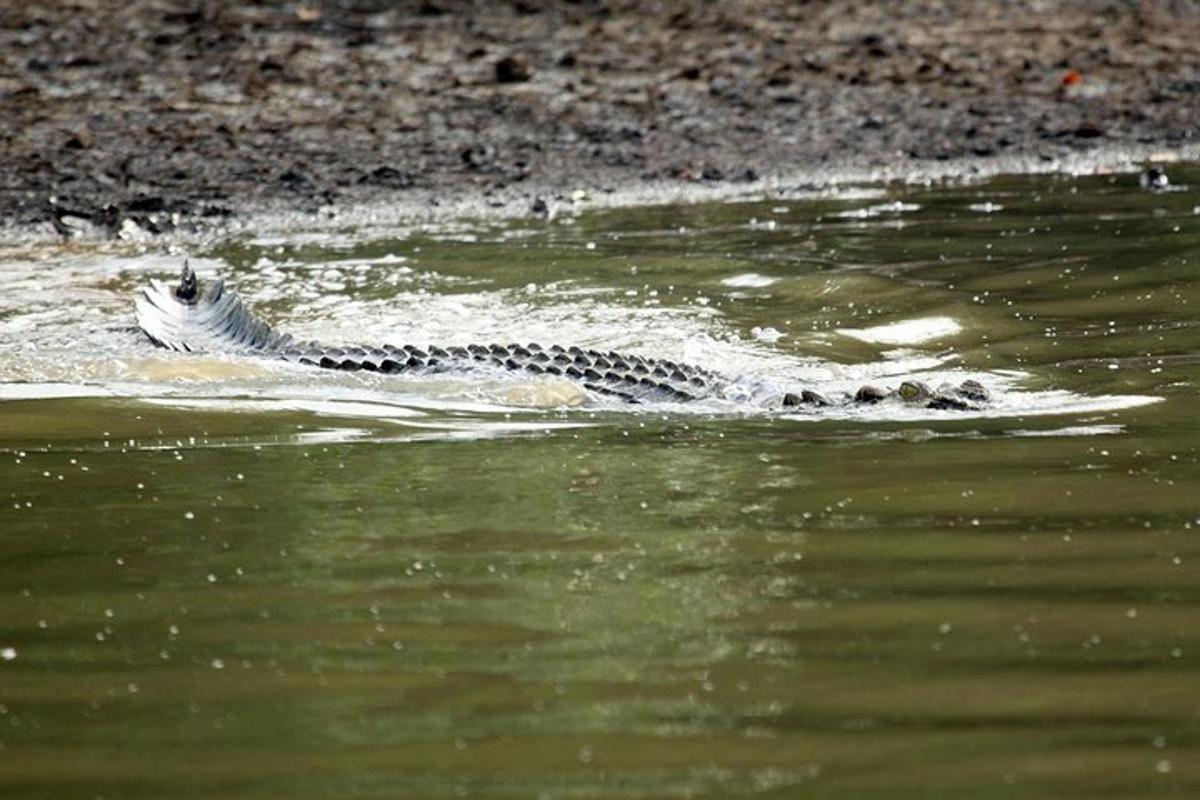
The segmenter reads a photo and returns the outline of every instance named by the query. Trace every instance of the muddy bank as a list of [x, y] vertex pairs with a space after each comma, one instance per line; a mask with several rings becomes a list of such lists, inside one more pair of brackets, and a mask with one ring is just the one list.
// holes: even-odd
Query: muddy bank
[[748, 187], [850, 168], [864, 174], [943, 173], [967, 163], [985, 171], [1107, 154], [1189, 150], [1200, 140], [1200, 4], [1193, 2], [1018, 2], [999, 4], [954, 0], [868, 5], [846, 2], [510, 2], [331, 0], [311, 4], [72, 0], [0, 8], [0, 219], [35, 234], [133, 235], [219, 225], [270, 208], [312, 214], [371, 204], [416, 210], [465, 203], [528, 214], [577, 189], [638, 191], [638, 187]]

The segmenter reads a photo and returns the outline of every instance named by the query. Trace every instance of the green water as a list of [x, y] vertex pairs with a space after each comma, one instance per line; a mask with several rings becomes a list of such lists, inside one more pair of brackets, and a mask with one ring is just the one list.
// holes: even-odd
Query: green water
[[[129, 330], [129, 297], [146, 278], [172, 270], [178, 260], [125, 247], [11, 254], [1, 262], [0, 346], [6, 362], [0, 418], [0, 796], [18, 798], [706, 798], [1111, 798], [1200, 796], [1200, 280], [1200, 190], [1148, 194], [1124, 177], [1013, 178], [952, 188], [890, 190], [885, 195], [592, 213], [506, 228], [411, 231], [383, 241], [231, 242], [194, 254], [287, 328], [336, 340], [388, 330], [583, 340], [762, 371], [775, 380], [888, 381], [904, 371], [976, 376], [998, 390], [997, 410], [977, 416], [879, 411], [830, 417], [709, 409], [519, 408], [467, 390], [304, 373], [178, 379], [129, 366], [156, 355]], [[852, 332], [931, 317], [955, 323], [933, 338], [896, 344]], [[893, 200], [918, 206], [867, 216], [839, 216]], [[1175, 169], [1175, 183], [1200, 187], [1200, 169]], [[81, 357], [77, 340], [105, 356]]]

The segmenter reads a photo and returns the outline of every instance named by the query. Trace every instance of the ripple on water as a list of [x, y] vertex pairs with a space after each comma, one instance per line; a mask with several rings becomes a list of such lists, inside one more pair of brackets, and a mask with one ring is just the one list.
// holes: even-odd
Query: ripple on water
[[[720, 260], [656, 267], [654, 238], [639, 240], [641, 270], [628, 268], [628, 256], [580, 255], [576, 240], [564, 235], [560, 250], [539, 241], [537, 230], [512, 237], [490, 231], [476, 235], [460, 224], [419, 239], [380, 243], [313, 239], [251, 243], [238, 252], [236, 263], [212, 257], [192, 260], [204, 278], [224, 277], [249, 303], [298, 338], [337, 343], [387, 343], [556, 342], [639, 353], [702, 365], [735, 379], [732, 401], [670, 407], [671, 413], [740, 414], [755, 411], [738, 403], [814, 386], [827, 395], [849, 394], [868, 381], [892, 387], [908, 377], [936, 385], [975, 377], [991, 387], [996, 400], [986, 411], [950, 415], [888, 404], [787, 414], [793, 420], [955, 419], [1118, 410], [1154, 402], [1155, 397], [1143, 393], [1082, 395], [1066, 390], [1024, 391], [1027, 373], [966, 367], [954, 344], [990, 325], [984, 308], [961, 318], [944, 314], [878, 314], [906, 292], [922, 306], [946, 290], [900, 284], [861, 272], [855, 255], [852, 297], [840, 298], [837, 274], [824, 272], [818, 285], [780, 260], [757, 260], [764, 268], [748, 269], [735, 251]], [[73, 252], [51, 266], [34, 257], [5, 263], [6, 292], [0, 298], [0, 335], [14, 347], [0, 365], [3, 398], [89, 396], [224, 399], [260, 413], [288, 407], [319, 414], [329, 410], [311, 404], [311, 393], [365, 395], [380, 420], [395, 416], [388, 408], [418, 408], [506, 415], [516, 408], [610, 408], [612, 404], [503, 375], [460, 381], [350, 376], [296, 370], [254, 359], [161, 354], [133, 330], [129, 299], [147, 276], [169, 274], [179, 267], [177, 256]], [[848, 300], [849, 318], [820, 332], [805, 332], [807, 310], [788, 309], [788, 301], [813, 287], [824, 295], [818, 317]], [[803, 207], [788, 206], [789, 228], [755, 232], [769, 238], [767, 250], [798, 237], [807, 252], [814, 234], [802, 225]], [[916, 212], [920, 203], [892, 200], [836, 213], [835, 217], [867, 220]], [[878, 349], [850, 354], [833, 336]], [[716, 297], [704, 289], [711, 279], [734, 292]], [[831, 346], [845, 357], [817, 358], [812, 349]], [[350, 414], [354, 399], [341, 398], [341, 413]], [[257, 407], [243, 404], [246, 394], [262, 399]], [[550, 281], [539, 264], [553, 264]], [[663, 236], [702, 237], [704, 232]], [[484, 261], [472, 268], [472, 254]]]

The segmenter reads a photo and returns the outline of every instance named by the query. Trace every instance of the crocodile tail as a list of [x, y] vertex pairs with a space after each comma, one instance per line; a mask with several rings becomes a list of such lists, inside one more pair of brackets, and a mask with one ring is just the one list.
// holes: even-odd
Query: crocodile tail
[[211, 282], [206, 288], [200, 284], [189, 264], [185, 261], [178, 286], [172, 286], [153, 279], [135, 299], [138, 327], [157, 345], [176, 351], [193, 352], [207, 351], [270, 350], [288, 344], [291, 336], [282, 335], [247, 309], [236, 295], [226, 292], [222, 281]]

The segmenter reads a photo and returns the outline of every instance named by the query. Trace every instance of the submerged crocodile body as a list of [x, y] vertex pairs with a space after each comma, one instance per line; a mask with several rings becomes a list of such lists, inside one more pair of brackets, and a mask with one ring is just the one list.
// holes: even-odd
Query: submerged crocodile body
[[[668, 360], [574, 347], [502, 344], [455, 346], [427, 346], [401, 345], [332, 347], [313, 342], [299, 342], [254, 315], [220, 280], [203, 288], [186, 262], [178, 286], [152, 280], [135, 300], [138, 326], [155, 344], [175, 351], [252, 353], [300, 364], [346, 371], [363, 370], [388, 374], [463, 373], [488, 368], [571, 379], [594, 393], [632, 403], [659, 402], [685, 403], [706, 399], [730, 397], [736, 382], [709, 370]], [[935, 391], [919, 381], [905, 381], [895, 392], [867, 386], [840, 401], [850, 403], [872, 403], [893, 399], [930, 408], [965, 409], [982, 407], [989, 399], [986, 389], [973, 380], [957, 386], [944, 385]], [[832, 400], [810, 389], [797, 392], [778, 392], [768, 403], [780, 407], [833, 405]]]

